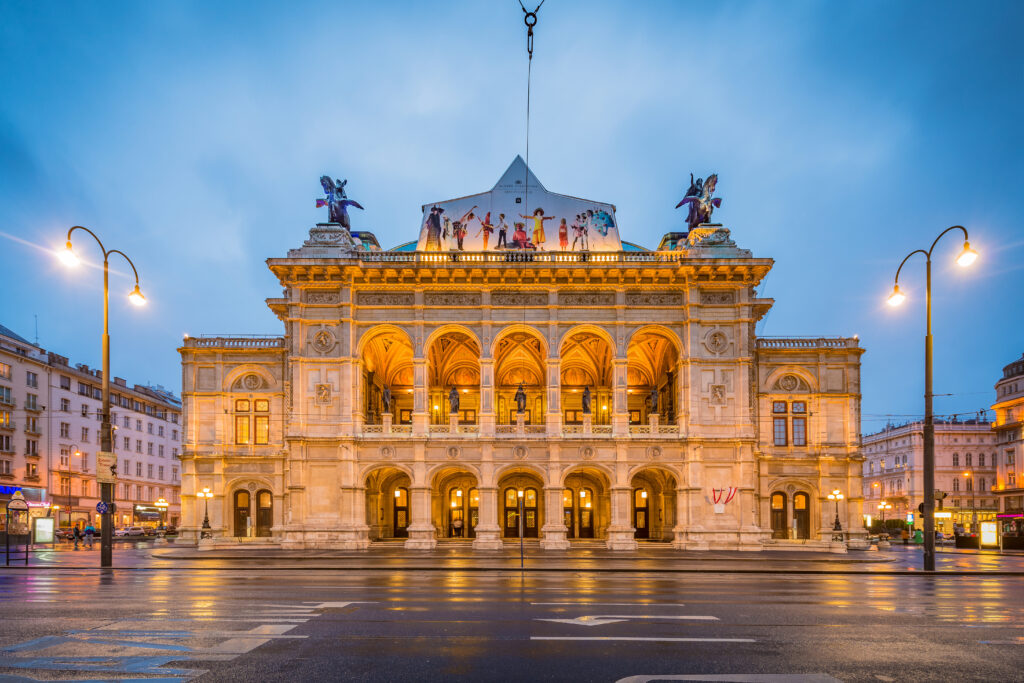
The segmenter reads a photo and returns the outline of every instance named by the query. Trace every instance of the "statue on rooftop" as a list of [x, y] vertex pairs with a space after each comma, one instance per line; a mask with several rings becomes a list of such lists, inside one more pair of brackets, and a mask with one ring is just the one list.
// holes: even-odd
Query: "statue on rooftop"
[[710, 175], [705, 181], [699, 178], [695, 180], [691, 172], [691, 183], [686, 195], [675, 208], [679, 208], [685, 204], [689, 204], [688, 215], [686, 221], [691, 231], [699, 225], [710, 221], [713, 210], [721, 206], [721, 199], [713, 197], [717, 183], [717, 174]]
[[319, 179], [327, 197], [323, 199], [316, 199], [317, 208], [327, 206], [329, 210], [329, 222], [338, 224], [347, 229], [351, 228], [347, 207], [352, 206], [362, 210], [363, 208], [358, 202], [348, 199], [344, 189], [348, 179], [341, 181], [333, 180], [328, 176], [324, 175]]

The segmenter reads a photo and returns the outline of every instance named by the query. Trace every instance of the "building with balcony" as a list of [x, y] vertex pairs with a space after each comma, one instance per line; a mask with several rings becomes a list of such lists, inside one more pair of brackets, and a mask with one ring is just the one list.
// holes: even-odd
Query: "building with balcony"
[[[936, 529], [951, 534], [955, 524], [970, 530], [972, 524], [994, 519], [997, 507], [996, 494], [991, 490], [997, 485], [997, 461], [996, 435], [983, 411], [975, 418], [962, 420], [955, 418], [936, 418], [934, 423], [935, 441], [935, 488], [938, 492]], [[864, 512], [876, 519], [907, 519], [910, 514], [917, 529], [924, 527], [917, 507], [924, 501], [923, 472], [923, 421], [915, 421], [897, 426], [889, 425], [879, 432], [864, 436], [863, 449], [865, 460], [863, 464]], [[883, 513], [877, 506], [884, 501], [893, 506]]]
[[838, 510], [845, 530], [858, 540], [863, 536], [860, 440], [860, 348], [856, 338], [759, 339], [754, 326], [774, 304], [755, 291], [774, 263], [738, 247], [722, 225], [703, 225], [650, 250], [620, 240], [614, 206], [549, 193], [518, 158], [490, 192], [424, 206], [419, 240], [381, 251], [374, 236], [332, 224], [316, 225], [302, 247], [267, 262], [284, 291], [266, 302], [283, 324], [280, 336], [186, 337], [180, 349], [183, 367], [183, 536], [198, 539], [208, 511], [210, 543], [268, 543], [287, 548], [364, 548], [371, 542], [396, 540], [414, 549], [462, 541], [484, 550], [523, 536], [551, 549], [596, 542], [625, 551], [653, 541], [689, 549], [830, 548], [835, 510], [827, 495], [836, 488], [846, 496]]
[[[999, 501], [999, 515], [1004, 536], [1004, 545], [1024, 549], [1024, 468], [1021, 464], [1024, 453], [1024, 355], [1019, 359], [1004, 367], [1002, 378], [995, 384], [996, 402], [991, 406], [995, 413], [994, 428], [999, 455], [996, 491]], [[1008, 543], [1010, 535], [1015, 540]]]
[[[102, 372], [81, 364], [72, 366], [67, 358], [33, 344], [0, 325], [0, 505], [21, 489], [34, 515], [54, 515], [62, 526], [100, 524], [95, 508], [100, 499], [95, 467], [100, 445]], [[180, 484], [181, 400], [161, 387], [130, 385], [120, 377], [111, 378], [111, 417], [115, 428], [113, 450], [118, 456], [118, 481], [115, 487], [116, 525], [139, 524], [177, 523], [180, 513]], [[156, 505], [162, 498], [168, 505]]]

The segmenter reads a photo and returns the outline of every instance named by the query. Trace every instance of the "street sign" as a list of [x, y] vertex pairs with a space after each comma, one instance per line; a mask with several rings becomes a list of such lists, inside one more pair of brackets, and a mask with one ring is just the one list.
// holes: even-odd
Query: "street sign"
[[101, 501], [96, 504], [96, 509], [97, 513], [102, 514], [109, 512], [108, 503]]
[[114, 453], [100, 451], [97, 455], [97, 471], [96, 478], [98, 483], [116, 483], [116, 465], [117, 459]]

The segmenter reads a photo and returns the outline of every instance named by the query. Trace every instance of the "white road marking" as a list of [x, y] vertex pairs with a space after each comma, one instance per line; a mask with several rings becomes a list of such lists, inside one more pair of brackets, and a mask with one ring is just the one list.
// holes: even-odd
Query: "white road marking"
[[825, 674], [699, 674], [695, 675], [670, 675], [632, 676], [621, 679], [615, 683], [649, 683], [661, 681], [701, 681], [719, 683], [842, 683], [842, 681]]
[[639, 603], [635, 602], [629, 603], [597, 602], [531, 602], [531, 606], [630, 606], [653, 607], [684, 607], [685, 605], [681, 603]]
[[719, 621], [717, 617], [713, 616], [669, 615], [587, 615], [570, 619], [548, 618], [538, 618], [534, 620], [588, 626], [596, 626], [630, 620], [677, 620], [700, 621]]
[[[531, 636], [531, 640], [577, 641], [638, 641], [661, 642], [718, 642], [749, 643], [758, 642], [754, 639], [740, 638], [682, 637], [627, 637], [605, 636], [581, 637], [563, 636]], [[704, 680], [699, 678], [695, 680]]]
[[326, 609], [331, 608], [338, 609], [346, 607], [350, 605], [359, 604], [376, 604], [376, 601], [349, 601], [347, 602], [321, 602], [317, 603], [307, 602], [306, 605], [312, 605], [314, 609]]

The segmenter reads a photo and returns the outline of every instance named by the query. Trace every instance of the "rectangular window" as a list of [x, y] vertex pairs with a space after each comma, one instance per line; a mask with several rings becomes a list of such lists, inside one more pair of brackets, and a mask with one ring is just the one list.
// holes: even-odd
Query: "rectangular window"
[[38, 455], [38, 441], [33, 439], [27, 439], [26, 442], [26, 455]]
[[263, 415], [257, 415], [255, 418], [255, 443], [258, 445], [265, 445], [269, 443], [269, 416]]
[[141, 454], [142, 452], [142, 441], [140, 440], [136, 440], [136, 452]]
[[159, 465], [158, 470], [158, 479], [163, 480], [164, 478], [164, 467]]
[[172, 467], [172, 481], [178, 481], [178, 468], [176, 467]]
[[38, 399], [37, 395], [30, 393], [26, 395], [26, 408], [32, 410], [38, 410]]
[[152, 479], [153, 477], [154, 466], [152, 464], [148, 464], [147, 467], [147, 478]]
[[164, 457], [164, 446], [159, 444], [158, 449], [158, 456], [160, 457]]
[[60, 422], [60, 437], [66, 439], [70, 438], [70, 423]]
[[178, 418], [177, 414], [172, 414], [171, 417], [171, 422], [175, 424], [179, 423], [178, 422]]
[[269, 412], [269, 400], [265, 399], [256, 399], [254, 402], [254, 410], [257, 412]]
[[985, 455], [984, 453], [980, 453], [978, 459], [978, 466], [980, 467], [984, 467], [985, 465]]
[[131, 446], [131, 441], [130, 437], [124, 437], [123, 440], [123, 445], [124, 449], [129, 450], [130, 450]]
[[87, 396], [90, 394], [88, 385], [87, 385], [79, 381], [78, 386], [78, 391], [79, 395]]
[[126, 459], [122, 461], [122, 465], [121, 476], [130, 476], [130, 460]]
[[952, 463], [953, 467], [959, 467], [959, 454], [955, 453], [952, 456]]
[[1006, 455], [1005, 461], [1007, 465], [1014, 465], [1015, 463], [1014, 450], [1010, 449], [1005, 452], [1005, 457]]
[[61, 467], [67, 468], [69, 464], [70, 452], [70, 447], [66, 446], [62, 446], [60, 449], [60, 463]]
[[153, 443], [151, 442], [147, 442], [147, 455], [153, 455]]
[[34, 416], [28, 416], [26, 419], [26, 432], [28, 432], [36, 434], [40, 434], [38, 424], [38, 418]]
[[26, 463], [26, 477], [38, 478], [38, 465], [35, 463]]
[[141, 420], [136, 419], [136, 431], [142, 431], [142, 424]]
[[774, 418], [774, 445], [779, 446], [787, 446], [787, 420], [784, 418]]
[[34, 388], [38, 388], [38, 374], [30, 371], [26, 371], [26, 385]]
[[806, 418], [802, 418], [794, 417], [792, 426], [793, 444], [795, 446], [806, 446]]
[[82, 404], [81, 407], [81, 415], [84, 417], [88, 417], [89, 413], [89, 406], [86, 404]]
[[237, 415], [235, 419], [235, 444], [250, 444], [249, 426], [250, 428], [250, 419], [248, 415]]
[[84, 441], [88, 441], [89, 439], [89, 428], [87, 427], [82, 427], [81, 430], [81, 440]]
[[968, 468], [972, 466], [972, 454], [968, 453], [965, 456], [965, 464]]
[[12, 365], [4, 363], [0, 363], [0, 379], [10, 380], [12, 377]]
[[1007, 471], [1007, 483], [1009, 487], [1016, 487], [1016, 473], [1013, 471]]
[[792, 412], [796, 414], [804, 414], [807, 412], [806, 407], [806, 402], [802, 401], [794, 401], [792, 404]]
[[250, 404], [249, 400], [245, 399], [238, 399], [235, 403], [235, 408], [236, 412], [248, 412], [250, 409]]
[[9, 405], [13, 404], [11, 394], [11, 389], [7, 387], [0, 387], [0, 403], [8, 404]]
[[71, 409], [71, 404], [69, 399], [65, 398], [60, 398], [60, 411], [62, 412], [69, 413]]
[[147, 433], [152, 434], [153, 434], [153, 424], [154, 423], [151, 422], [147, 423]]
[[130, 428], [130, 419], [127, 415], [124, 418], [124, 427], [126, 428]]
[[[954, 478], [953, 482], [953, 491], [957, 493], [960, 489], [960, 483], [959, 478]], [[959, 507], [959, 505], [956, 506]]]
[[71, 381], [70, 377], [65, 376], [61, 375], [59, 379], [60, 388], [66, 390], [71, 390]]
[[787, 403], [783, 401], [774, 401], [773, 404], [773, 413], [783, 413], [783, 414], [787, 412]]
[[13, 428], [12, 416], [12, 412], [3, 409], [0, 413], [0, 427]]
[[175, 448], [172, 448], [172, 457], [177, 458], [178, 454], [178, 450], [175, 446]]
[[136, 462], [136, 470], [135, 474], [138, 478], [142, 476], [142, 463], [140, 462]]
[[0, 434], [0, 452], [13, 452], [11, 438], [9, 435]]
[[158, 436], [163, 438], [164, 434], [164, 428], [161, 424], [158, 427]]

